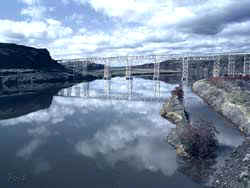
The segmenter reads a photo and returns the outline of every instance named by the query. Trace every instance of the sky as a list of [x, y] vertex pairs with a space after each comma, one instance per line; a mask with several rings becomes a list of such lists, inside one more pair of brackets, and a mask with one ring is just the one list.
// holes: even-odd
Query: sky
[[157, 55], [180, 54], [222, 52], [250, 52], [250, 0], [10, 0], [1, 2], [0, 11], [0, 42], [5, 42], [26, 45], [41, 48], [47, 48], [50, 52], [52, 57], [56, 59], [77, 58], [95, 56], [102, 57], [132, 55]]

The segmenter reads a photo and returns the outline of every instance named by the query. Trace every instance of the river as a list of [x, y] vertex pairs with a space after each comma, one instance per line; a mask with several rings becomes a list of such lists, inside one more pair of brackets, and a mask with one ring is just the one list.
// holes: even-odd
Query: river
[[[202, 186], [180, 172], [175, 150], [168, 145], [165, 139], [171, 128], [176, 127], [161, 117], [159, 112], [164, 100], [170, 96], [170, 92], [176, 85], [139, 78], [135, 78], [131, 81], [118, 77], [110, 81], [98, 80], [87, 83], [81, 83], [67, 90], [63, 90], [49, 99], [51, 101], [47, 107], [43, 103], [49, 103], [45, 100], [35, 101], [37, 106], [41, 105], [43, 108], [21, 115], [0, 121], [1, 152], [0, 159], [0, 185], [5, 188], [12, 187], [17, 183], [18, 187], [33, 188], [55, 187], [66, 188], [70, 187], [107, 188], [118, 187], [125, 188], [159, 188], [164, 187], [179, 188], [183, 187], [198, 188]], [[241, 143], [241, 137], [232, 130], [219, 136], [221, 144], [233, 147]], [[230, 140], [236, 135], [240, 139], [235, 143]], [[21, 102], [20, 109], [25, 108], [25, 103]], [[88, 89], [86, 93], [86, 84]]]

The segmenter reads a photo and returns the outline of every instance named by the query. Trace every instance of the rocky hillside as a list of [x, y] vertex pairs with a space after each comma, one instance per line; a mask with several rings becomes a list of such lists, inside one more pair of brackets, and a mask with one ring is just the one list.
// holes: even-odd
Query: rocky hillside
[[3, 69], [36, 69], [49, 71], [54, 70], [62, 70], [65, 68], [59, 64], [54, 60], [51, 57], [48, 50], [46, 49], [38, 49], [14, 44], [0, 43], [0, 68]]
[[250, 97], [250, 93], [249, 90], [245, 90], [241, 85], [245, 85], [242, 79], [241, 84], [237, 84], [239, 81], [219, 80], [200, 80], [193, 84], [193, 91], [206, 101], [210, 105], [217, 111], [233, 122], [241, 131], [247, 134], [250, 134], [250, 105], [249, 101]]
[[72, 71], [68, 70], [67, 68], [53, 60], [50, 55], [47, 49], [39, 49], [13, 44], [0, 43], [0, 96], [21, 93], [33, 92], [50, 87], [54, 87], [52, 85], [59, 87], [58, 85], [64, 85], [64, 83], [71, 83], [78, 82], [82, 80], [92, 80], [96, 78], [90, 75], [86, 72], [85, 74], [81, 73], [76, 73], [73, 75]]

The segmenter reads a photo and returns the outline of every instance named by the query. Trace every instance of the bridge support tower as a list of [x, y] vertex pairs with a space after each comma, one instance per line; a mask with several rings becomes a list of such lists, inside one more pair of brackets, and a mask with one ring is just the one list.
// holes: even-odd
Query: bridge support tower
[[229, 55], [228, 58], [228, 75], [234, 77], [235, 75], [235, 57], [231, 55]]
[[104, 79], [106, 80], [110, 80], [111, 78], [110, 64], [109, 60], [105, 60], [104, 69]]
[[244, 57], [244, 66], [243, 70], [244, 68], [243, 72], [243, 76], [250, 76], [250, 57], [246, 55]]
[[156, 55], [154, 58], [154, 71], [153, 80], [159, 80], [160, 76], [160, 63], [161, 62], [157, 61]]
[[127, 58], [127, 62], [125, 76], [126, 80], [131, 80], [132, 78], [132, 69], [130, 60]]
[[219, 77], [220, 75], [220, 57], [218, 57], [220, 56], [216, 57], [214, 62], [213, 69], [213, 77]]
[[185, 85], [185, 82], [187, 84], [188, 83], [189, 75], [189, 58], [187, 57], [183, 57], [182, 64], [182, 81]]

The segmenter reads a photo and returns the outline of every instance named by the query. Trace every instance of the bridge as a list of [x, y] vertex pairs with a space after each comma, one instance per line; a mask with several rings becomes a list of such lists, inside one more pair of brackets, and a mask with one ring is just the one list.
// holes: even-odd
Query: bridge
[[63, 89], [55, 96], [60, 97], [65, 97], [89, 99], [93, 99], [112, 100], [116, 100], [135, 101], [156, 102], [164, 102], [166, 99], [166, 97], [161, 96], [161, 88], [160, 81], [155, 80], [154, 83], [153, 96], [143, 96], [140, 94], [133, 92], [137, 89], [133, 87], [133, 79], [127, 80], [126, 81], [127, 87], [127, 91], [124, 93], [111, 93], [111, 80], [104, 80], [103, 91], [104, 92], [99, 92], [98, 96], [95, 94], [91, 94], [91, 90], [89, 82], [82, 83], [78, 85], [74, 86], [70, 88]]
[[[66, 66], [71, 66], [74, 73], [81, 73], [82, 71], [86, 71], [88, 64], [102, 64], [104, 67], [104, 71], [103, 79], [110, 79], [112, 76], [111, 67], [121, 66], [125, 67], [125, 75], [126, 79], [131, 79], [133, 75], [133, 66], [139, 65], [152, 64], [154, 65], [153, 78], [155, 80], [159, 80], [160, 75], [161, 71], [161, 64], [171, 61], [181, 65], [182, 69], [182, 76], [181, 80], [184, 82], [188, 82], [189, 78], [191, 72], [189, 68], [192, 64], [198, 64], [206, 61], [208, 65], [212, 63], [212, 69], [209, 74], [215, 77], [223, 76], [227, 75], [233, 77], [236, 75], [241, 75], [245, 76], [250, 75], [250, 53], [218, 53], [216, 54], [194, 55], [165, 55], [137, 56], [128, 56], [106, 57], [90, 57], [75, 59], [66, 59], [58, 60], [58, 62]], [[222, 64], [224, 67], [226, 63], [226, 70], [222, 71]]]

